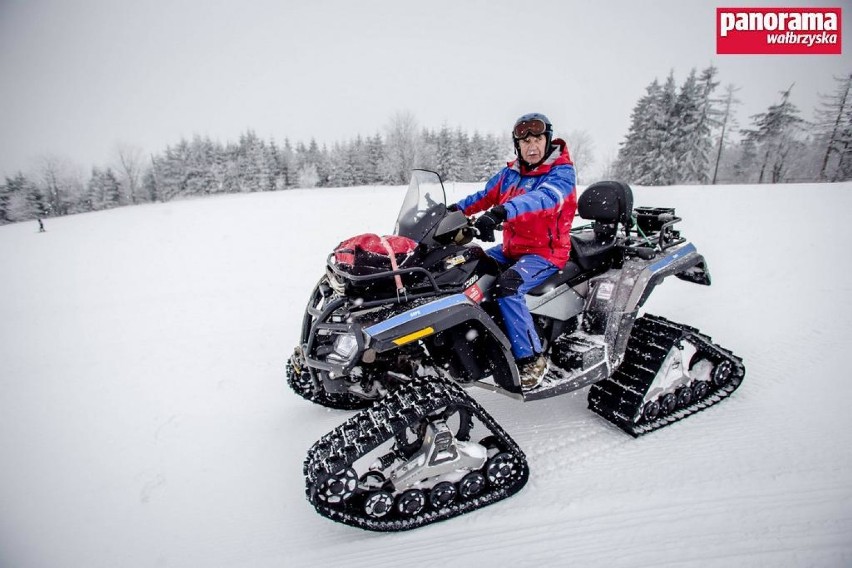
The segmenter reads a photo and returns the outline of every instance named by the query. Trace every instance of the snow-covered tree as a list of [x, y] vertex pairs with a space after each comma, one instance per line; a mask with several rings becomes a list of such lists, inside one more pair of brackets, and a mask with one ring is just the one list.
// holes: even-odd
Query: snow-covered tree
[[364, 183], [369, 184], [379, 184], [382, 180], [382, 165], [384, 161], [385, 151], [385, 145], [380, 133], [376, 133], [373, 137], [367, 139], [365, 151], [366, 153], [366, 159], [365, 178]]
[[725, 95], [722, 99], [722, 106], [720, 121], [720, 130], [715, 158], [711, 184], [716, 184], [723, 153], [727, 143], [727, 138], [729, 131], [737, 127], [736, 117], [733, 111], [734, 106], [742, 102], [734, 96], [739, 89], [732, 84], [728, 84], [725, 89]]
[[646, 88], [646, 93], [637, 103], [631, 117], [631, 125], [625, 140], [622, 144], [615, 165], [617, 176], [631, 182], [654, 185], [667, 185], [677, 183], [705, 183], [709, 179], [713, 148], [712, 131], [718, 123], [718, 101], [711, 96], [718, 84], [715, 78], [718, 70], [712, 65], [699, 74], [693, 68], [679, 89], [676, 85], [674, 76], [671, 72], [662, 86], [656, 79]]
[[11, 178], [7, 177], [4, 189], [0, 189], [0, 222], [13, 222], [29, 220], [47, 216], [47, 201], [35, 182], [20, 172]]
[[754, 148], [754, 164], [752, 174], [757, 176], [756, 183], [779, 183], [790, 177], [789, 162], [796, 150], [802, 150], [803, 144], [798, 138], [804, 122], [800, 117], [798, 109], [789, 99], [793, 85], [785, 91], [781, 92], [781, 101], [777, 104], [771, 105], [766, 112], [751, 116], [753, 128], [743, 131], [745, 138], [744, 143]]
[[11, 222], [10, 211], [11, 191], [8, 184], [8, 177], [6, 182], [0, 185], [0, 224], [5, 224]]
[[43, 156], [38, 163], [37, 181], [46, 200], [49, 216], [63, 215], [75, 212], [84, 192], [84, 184], [80, 171], [67, 160], [56, 156]]
[[677, 183], [707, 183], [710, 178], [710, 165], [712, 161], [713, 145], [712, 132], [719, 123], [720, 112], [716, 107], [716, 100], [711, 96], [719, 83], [715, 79], [718, 72], [717, 68], [711, 66], [703, 70], [697, 78], [694, 68], [680, 90], [675, 108], [675, 128], [671, 145], [673, 154], [677, 159], [678, 166], [676, 179]]
[[821, 95], [823, 100], [816, 113], [816, 129], [824, 146], [819, 173], [819, 180], [842, 181], [852, 179], [852, 73], [844, 77], [833, 77], [837, 84], [834, 92], [829, 95]]
[[438, 171], [437, 144], [437, 135], [428, 129], [423, 129], [420, 134], [417, 141], [417, 149], [414, 167], [434, 171]]
[[419, 138], [417, 122], [412, 112], [398, 112], [391, 119], [386, 129], [386, 147], [382, 169], [385, 179], [391, 184], [403, 184], [407, 182], [411, 171], [416, 161]]
[[670, 74], [665, 84], [661, 86], [656, 78], [646, 89], [646, 93], [637, 103], [632, 113], [630, 129], [620, 149], [616, 165], [618, 177], [632, 183], [655, 185], [664, 185], [670, 183], [674, 164], [667, 157], [669, 134], [673, 118], [672, 113], [677, 95], [673, 74]]
[[121, 190], [119, 181], [112, 168], [107, 168], [105, 172], [103, 172], [103, 202], [105, 207], [112, 208], [121, 205]]
[[120, 185], [116, 176], [110, 167], [104, 170], [94, 167], [84, 195], [84, 209], [90, 211], [96, 211], [116, 207], [120, 204]]
[[291, 144], [289, 138], [285, 138], [284, 144], [280, 152], [280, 174], [283, 180], [283, 189], [288, 189], [294, 187], [296, 183], [296, 170], [297, 168], [295, 154]]
[[312, 188], [317, 186], [319, 182], [319, 176], [317, 172], [317, 166], [312, 163], [306, 163], [300, 167], [297, 174], [298, 182], [298, 187], [303, 188]]

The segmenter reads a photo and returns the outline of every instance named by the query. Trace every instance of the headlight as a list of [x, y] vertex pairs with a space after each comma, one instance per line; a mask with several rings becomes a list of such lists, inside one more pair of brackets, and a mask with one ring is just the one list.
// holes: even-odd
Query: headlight
[[329, 357], [342, 362], [348, 362], [353, 358], [358, 348], [358, 344], [355, 335], [351, 334], [340, 334], [335, 339], [333, 345], [333, 352]]

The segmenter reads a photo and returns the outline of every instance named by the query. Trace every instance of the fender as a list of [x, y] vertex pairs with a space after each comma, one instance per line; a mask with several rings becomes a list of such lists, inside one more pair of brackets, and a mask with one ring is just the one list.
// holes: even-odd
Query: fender
[[465, 324], [475, 323], [489, 339], [494, 358], [505, 360], [507, 374], [495, 374], [493, 378], [504, 388], [510, 391], [519, 390], [520, 379], [511, 350], [511, 344], [505, 334], [490, 316], [479, 305], [464, 294], [455, 294], [405, 311], [392, 317], [385, 321], [362, 329], [366, 338], [367, 354], [371, 351], [378, 353], [391, 351], [413, 341], [435, 337], [439, 334]]
[[449, 329], [465, 322], [473, 320], [480, 324], [495, 337], [510, 360], [512, 360], [510, 342], [490, 316], [464, 294], [455, 294], [405, 311], [377, 324], [363, 328], [363, 332], [368, 336], [367, 345], [378, 352], [386, 352], [408, 343]]
[[631, 311], [640, 308], [647, 300], [651, 293], [658, 284], [667, 277], [673, 275], [683, 280], [703, 285], [710, 285], [711, 281], [706, 261], [702, 255], [698, 253], [695, 246], [688, 242], [646, 267], [637, 278], [637, 282], [628, 301], [627, 309]]

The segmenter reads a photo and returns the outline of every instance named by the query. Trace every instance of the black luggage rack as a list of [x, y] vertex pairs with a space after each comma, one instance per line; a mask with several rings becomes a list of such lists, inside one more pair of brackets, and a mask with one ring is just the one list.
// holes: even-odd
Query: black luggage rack
[[675, 208], [647, 207], [636, 207], [634, 211], [635, 225], [638, 233], [652, 245], [651, 237], [656, 237], [656, 244], [661, 252], [687, 240], [681, 236], [679, 231], [672, 229], [673, 225], [683, 220], [675, 215]]
[[[400, 268], [396, 270], [385, 270], [371, 274], [356, 275], [342, 269], [334, 262], [334, 255], [332, 252], [327, 259], [326, 265], [329, 272], [337, 279], [347, 285], [366, 288], [371, 284], [379, 283], [385, 284], [386, 294], [379, 294], [381, 298], [362, 302], [359, 307], [370, 307], [387, 304], [396, 294], [396, 302], [404, 302], [437, 294], [458, 293], [463, 292], [464, 288], [459, 286], [442, 287], [435, 279], [434, 275], [422, 267]], [[410, 283], [411, 293], [407, 285], [400, 289], [396, 287], [394, 280], [396, 276], [402, 277], [411, 275], [424, 276], [423, 281]]]

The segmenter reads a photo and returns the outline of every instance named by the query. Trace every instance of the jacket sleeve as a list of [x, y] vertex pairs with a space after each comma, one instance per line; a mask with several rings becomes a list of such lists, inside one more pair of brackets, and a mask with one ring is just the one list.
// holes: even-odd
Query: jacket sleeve
[[482, 190], [467, 197], [461, 200], [457, 203], [458, 207], [468, 216], [483, 211], [499, 204], [499, 198], [501, 189], [505, 175], [505, 168], [493, 176], [486, 184]]
[[567, 164], [556, 167], [547, 174], [542, 182], [532, 191], [515, 197], [504, 204], [510, 220], [521, 215], [560, 208], [564, 202], [568, 201], [575, 190], [576, 180], [575, 171], [572, 165]]

